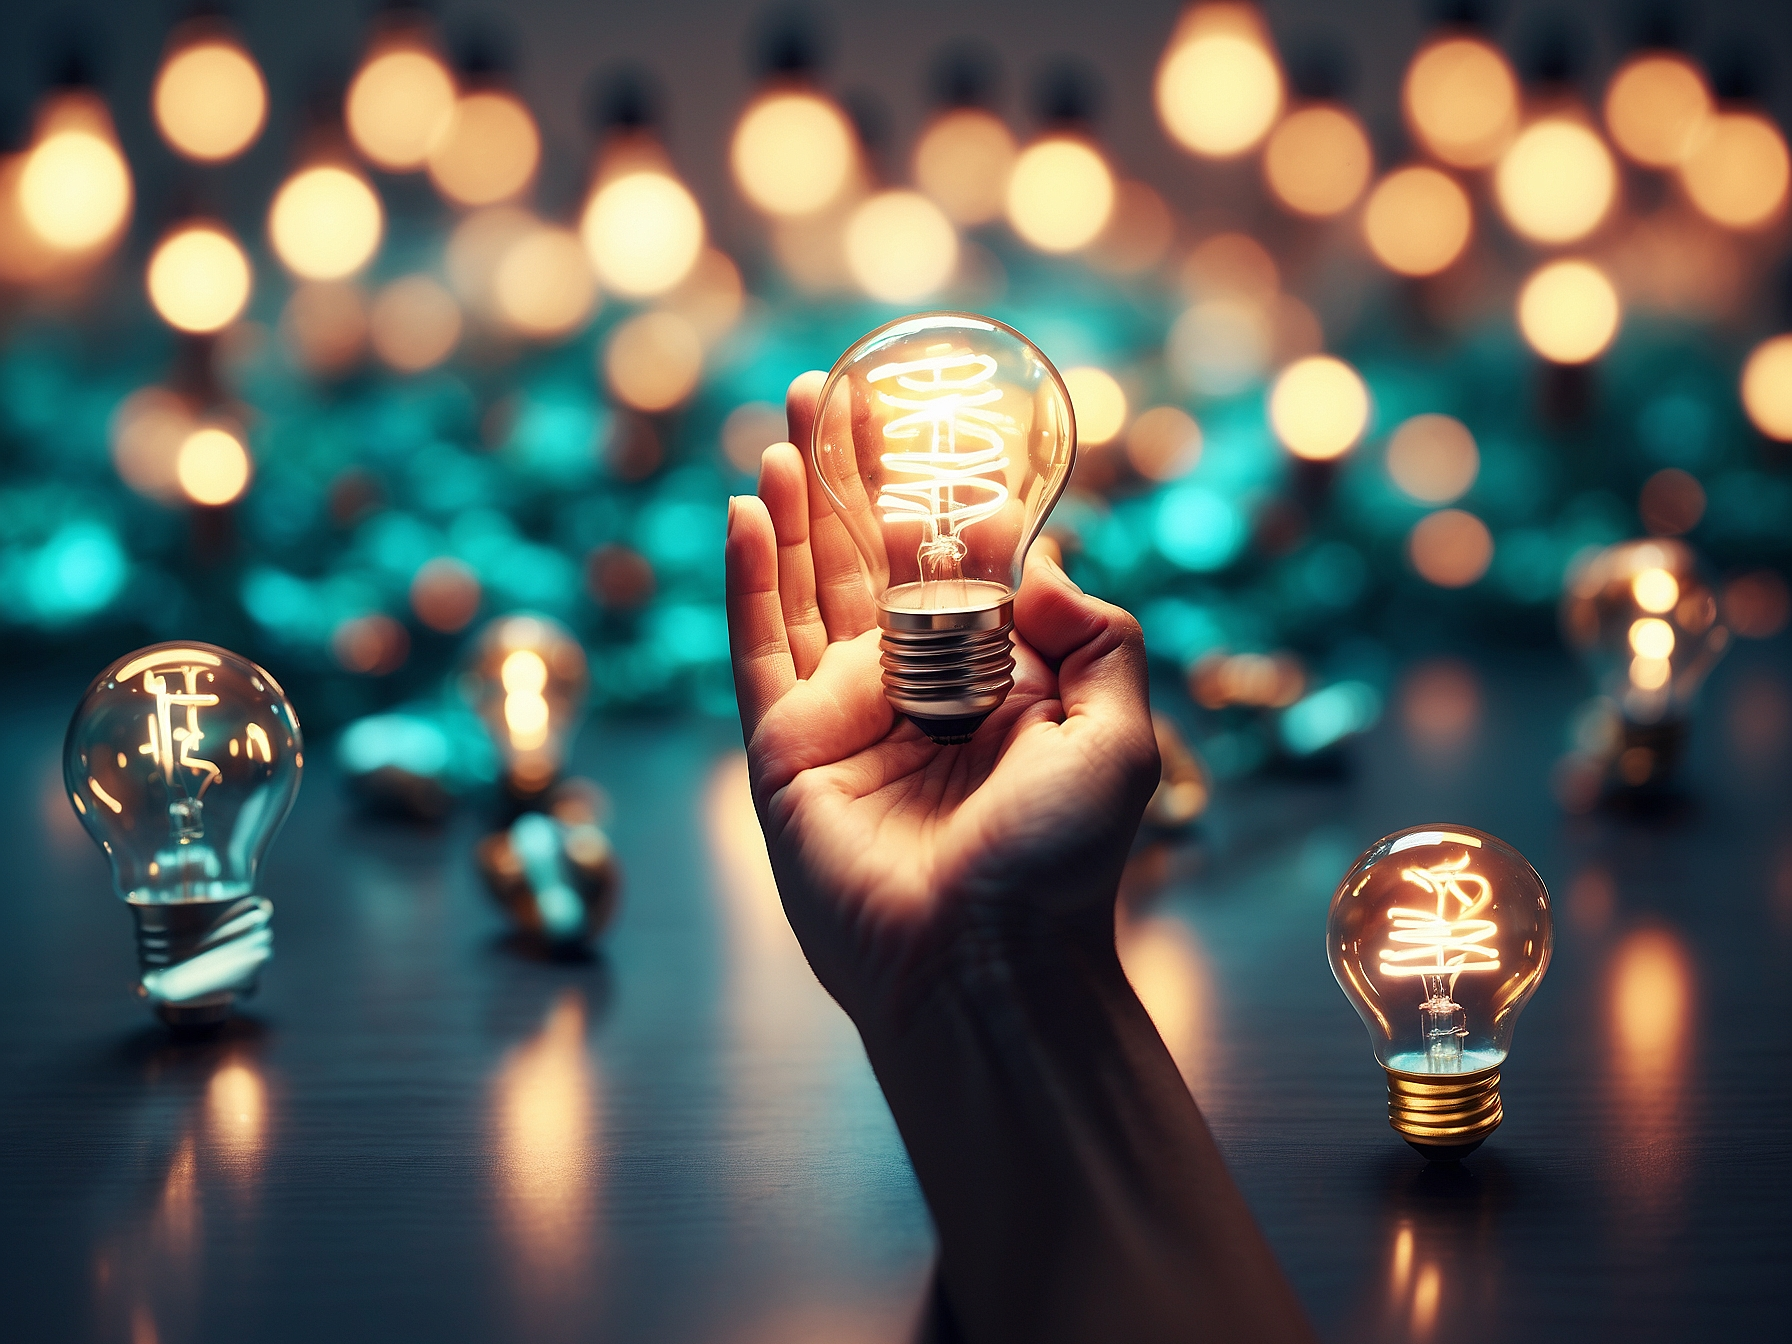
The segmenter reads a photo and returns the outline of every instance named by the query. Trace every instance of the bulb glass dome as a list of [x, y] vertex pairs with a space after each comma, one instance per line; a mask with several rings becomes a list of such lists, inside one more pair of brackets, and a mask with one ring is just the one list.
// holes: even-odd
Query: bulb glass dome
[[517, 613], [494, 620], [482, 631], [475, 644], [466, 679], [467, 693], [499, 750], [508, 786], [526, 798], [538, 795], [554, 782], [564, 764], [568, 744], [582, 719], [589, 682], [587, 657], [578, 640], [563, 624], [542, 614]]
[[1065, 486], [1074, 459], [1075, 417], [1064, 381], [1047, 357], [1020, 333], [993, 319], [965, 313], [937, 312], [905, 317], [874, 330], [850, 348], [833, 368], [821, 394], [812, 445], [813, 461], [826, 492], [864, 559], [885, 631], [885, 683], [893, 704], [943, 740], [961, 740], [1004, 698], [1011, 684], [1011, 606], [1026, 553]]

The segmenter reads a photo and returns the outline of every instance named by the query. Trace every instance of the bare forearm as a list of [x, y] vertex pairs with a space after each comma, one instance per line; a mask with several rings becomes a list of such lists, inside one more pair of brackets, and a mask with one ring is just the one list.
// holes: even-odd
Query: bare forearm
[[859, 1024], [939, 1229], [944, 1284], [958, 1318], [972, 1343], [1070, 1344], [1074, 1341], [1308, 1340], [1306, 1322], [1156, 1031], [1123, 976], [1106, 929], [1093, 928], [957, 954], [931, 994], [909, 1014]]

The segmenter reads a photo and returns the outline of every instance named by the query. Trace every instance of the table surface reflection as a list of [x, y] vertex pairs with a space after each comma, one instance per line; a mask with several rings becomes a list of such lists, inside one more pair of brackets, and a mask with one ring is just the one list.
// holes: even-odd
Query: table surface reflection
[[[277, 955], [249, 1015], [219, 1041], [173, 1042], [130, 997], [131, 925], [60, 791], [58, 752], [74, 682], [16, 688], [0, 718], [14, 804], [1, 819], [8, 851], [31, 858], [12, 874], [0, 960], [9, 1011], [0, 1026], [0, 1247], [9, 1340], [566, 1339], [854, 1344], [913, 1339], [931, 1274], [932, 1234], [904, 1155], [851, 1027], [814, 982], [781, 919], [730, 729], [702, 721], [591, 724], [577, 764], [611, 791], [627, 901], [601, 957], [588, 964], [545, 964], [511, 944], [468, 867], [477, 816], [433, 830], [358, 817], [321, 752], [265, 875], [277, 908]], [[1257, 782], [1225, 791], [1196, 836], [1137, 858], [1120, 939], [1132, 975], [1325, 1337], [1338, 1340], [1681, 1339], [1792, 1319], [1792, 816], [1787, 815], [1792, 661], [1783, 645], [1742, 647], [1714, 676], [1690, 765], [1697, 800], [1666, 816], [1563, 815], [1547, 784], [1580, 683], [1552, 659], [1414, 665], [1399, 680], [1386, 719], [1339, 775]], [[1321, 938], [1329, 890], [1362, 845], [1399, 825], [1448, 818], [1492, 829], [1531, 856], [1557, 898], [1558, 958], [1518, 1030], [1501, 1131], [1461, 1168], [1428, 1168], [1386, 1128], [1384, 1086], [1360, 1026], [1326, 971]]]

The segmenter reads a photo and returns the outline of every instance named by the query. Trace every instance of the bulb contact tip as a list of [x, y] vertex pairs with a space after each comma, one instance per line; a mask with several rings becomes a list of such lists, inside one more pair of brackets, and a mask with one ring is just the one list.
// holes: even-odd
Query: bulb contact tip
[[1415, 1149], [1432, 1161], [1455, 1161], [1474, 1151], [1501, 1124], [1503, 1114], [1499, 1091], [1500, 1069], [1496, 1067], [1457, 1075], [1415, 1075], [1387, 1069], [1390, 1125]]

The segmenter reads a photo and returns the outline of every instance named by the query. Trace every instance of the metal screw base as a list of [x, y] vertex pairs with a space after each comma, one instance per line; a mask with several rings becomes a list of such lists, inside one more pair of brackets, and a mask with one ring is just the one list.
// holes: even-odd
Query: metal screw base
[[1414, 1075], [1387, 1069], [1390, 1124], [1411, 1146], [1431, 1160], [1454, 1161], [1474, 1151], [1501, 1124], [1503, 1114], [1499, 1092], [1500, 1070], [1496, 1067], [1458, 1075]]
[[260, 896], [231, 896], [219, 900], [166, 903], [129, 903], [135, 919], [140, 970], [137, 992], [168, 1025], [178, 1028], [207, 1027], [228, 1019], [238, 999], [254, 993], [261, 969], [271, 957], [271, 902]]
[[880, 608], [883, 681], [890, 705], [916, 723], [935, 743], [966, 743], [989, 714], [1002, 704], [1013, 685], [1012, 598], [985, 609], [964, 611], [926, 611]]

